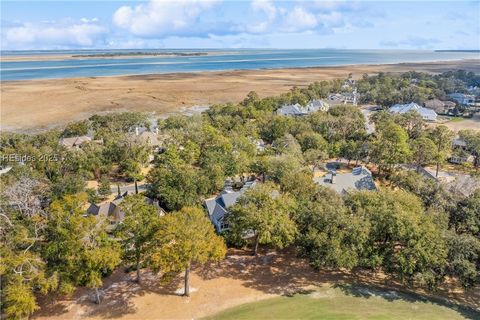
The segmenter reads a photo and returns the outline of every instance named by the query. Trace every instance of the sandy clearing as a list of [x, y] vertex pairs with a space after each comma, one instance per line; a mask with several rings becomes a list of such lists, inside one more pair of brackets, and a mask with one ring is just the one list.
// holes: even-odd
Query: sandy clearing
[[[197, 290], [188, 298], [179, 296], [174, 292], [182, 287], [182, 276], [167, 285], [160, 285], [157, 278], [148, 272], [144, 272], [144, 281], [141, 286], [132, 281], [133, 276], [118, 270], [105, 281], [103, 302], [99, 306], [92, 303], [91, 291], [80, 289], [71, 297], [55, 301], [52, 296], [41, 300], [41, 310], [34, 315], [33, 319], [70, 319], [196, 319], [210, 315], [234, 306], [285, 294], [291, 294], [314, 286], [319, 287], [335, 283], [363, 283], [374, 286], [402, 290], [400, 286], [380, 274], [360, 273], [353, 274], [339, 271], [314, 271], [302, 260], [293, 257], [290, 252], [262, 254], [258, 257], [251, 257], [248, 252], [230, 250], [228, 258], [223, 262], [196, 269], [192, 275], [191, 286]], [[437, 293], [453, 301], [480, 308], [480, 291], [477, 290], [468, 295], [447, 285]], [[417, 293], [424, 293], [420, 289]]]
[[180, 111], [192, 106], [203, 106], [217, 103], [236, 102], [241, 101], [249, 91], [255, 90], [261, 96], [277, 95], [295, 86], [303, 86], [318, 80], [345, 78], [351, 73], [358, 79], [365, 73], [388, 72], [401, 72], [412, 70], [430, 72], [443, 72], [448, 70], [463, 69], [480, 72], [480, 65], [477, 59], [445, 62], [389, 64], [385, 65], [366, 65], [289, 69], [257, 70], [143, 75], [135, 76], [103, 77], [18, 81], [1, 81], [1, 131], [30, 131], [60, 126], [68, 122], [89, 117], [91, 114], [112, 111], [140, 111], [151, 112], [162, 115]]

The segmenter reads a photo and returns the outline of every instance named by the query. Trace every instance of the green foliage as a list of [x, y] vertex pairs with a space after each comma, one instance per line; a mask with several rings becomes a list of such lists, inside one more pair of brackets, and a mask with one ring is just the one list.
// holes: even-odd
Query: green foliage
[[111, 185], [109, 179], [106, 177], [102, 177], [99, 182], [98, 189], [98, 193], [102, 198], [106, 198], [107, 197], [112, 193], [111, 190]]
[[436, 146], [436, 151], [434, 154], [434, 160], [436, 161], [437, 167], [436, 176], [438, 176], [438, 172], [441, 164], [445, 162], [446, 159], [450, 156], [451, 150], [452, 140], [454, 136], [453, 132], [445, 126], [441, 125], [436, 127], [429, 131], [430, 138]]
[[125, 215], [123, 222], [116, 227], [115, 232], [116, 237], [120, 240], [123, 252], [123, 261], [133, 264], [137, 271], [137, 282], [140, 282], [140, 268], [147, 265], [152, 252], [156, 234], [158, 230], [160, 221], [160, 216], [158, 211], [153, 205], [147, 204], [143, 195], [135, 195], [126, 198], [121, 204], [121, 208]]
[[408, 145], [408, 136], [405, 130], [402, 127], [390, 121], [377, 129], [377, 136], [372, 145], [371, 155], [372, 159], [378, 166], [380, 171], [384, 169], [392, 170], [394, 165], [404, 163], [408, 160], [411, 152]]
[[426, 214], [419, 199], [412, 195], [403, 191], [396, 191], [382, 190], [378, 192], [357, 192], [346, 197], [346, 203], [353, 215], [368, 222], [368, 237], [361, 254], [361, 265], [375, 269], [382, 267], [385, 271], [396, 275], [405, 282], [410, 284], [416, 281], [423, 283], [430, 287], [435, 287], [442, 277], [444, 267], [446, 263], [447, 249], [442, 237], [441, 229], [435, 224], [433, 217]]
[[89, 124], [87, 120], [81, 120], [83, 121], [72, 122], [67, 125], [62, 133], [62, 137], [70, 137], [87, 135], [89, 128]]
[[257, 253], [258, 244], [269, 244], [278, 248], [282, 248], [293, 242], [296, 234], [296, 226], [290, 216], [295, 207], [295, 201], [288, 195], [279, 193], [276, 186], [270, 183], [265, 183], [254, 187], [246, 191], [240, 198], [235, 205], [229, 208], [229, 214], [227, 218], [230, 228], [230, 232], [237, 235], [243, 235], [247, 233], [252, 233], [254, 238], [254, 254]]
[[422, 167], [429, 164], [433, 161], [435, 157], [435, 153], [437, 148], [433, 141], [423, 134], [416, 139], [411, 142], [412, 158], [413, 162], [418, 167]]
[[99, 288], [102, 284], [102, 276], [112, 271], [120, 263], [120, 252], [118, 243], [108, 236], [105, 230], [105, 221], [97, 221], [94, 216], [84, 217], [84, 210], [86, 199], [86, 194], [68, 195], [59, 200], [54, 201], [51, 205], [45, 233], [46, 244], [43, 253], [48, 265], [49, 269], [55, 272], [59, 275], [61, 290], [69, 292], [75, 286], [86, 286], [92, 288]]
[[215, 234], [214, 227], [205, 215], [202, 209], [194, 207], [184, 207], [179, 211], [170, 213], [161, 219], [159, 229], [155, 235], [156, 245], [152, 250], [151, 260], [151, 267], [157, 271], [161, 270], [165, 276], [182, 271], [186, 271], [185, 291], [185, 295], [189, 295], [189, 289], [188, 276], [190, 268], [193, 264], [203, 264], [209, 261], [217, 261], [223, 259], [226, 253], [226, 248], [223, 238]]
[[314, 193], [300, 205], [295, 218], [299, 231], [297, 239], [300, 255], [307, 258], [312, 266], [317, 269], [322, 267], [339, 268], [347, 268], [351, 269], [359, 264], [359, 258], [364, 244], [367, 240], [366, 227], [362, 225], [363, 222], [356, 215], [352, 216], [345, 206], [340, 196], [332, 190], [321, 187], [317, 187]]

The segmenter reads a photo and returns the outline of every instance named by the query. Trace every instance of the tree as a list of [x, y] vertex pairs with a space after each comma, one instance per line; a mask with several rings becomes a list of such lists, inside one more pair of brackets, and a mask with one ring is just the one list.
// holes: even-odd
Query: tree
[[433, 141], [426, 136], [423, 135], [418, 138], [412, 141], [411, 145], [412, 155], [412, 159], [414, 163], [417, 167], [417, 171], [418, 173], [421, 167], [428, 164], [433, 161], [435, 157], [436, 147]]
[[137, 284], [141, 282], [140, 268], [147, 262], [151, 254], [154, 238], [159, 226], [159, 213], [154, 206], [146, 203], [144, 195], [134, 195], [126, 198], [120, 205], [125, 215], [125, 219], [116, 227], [115, 232], [122, 246], [123, 252], [123, 261], [133, 263], [136, 269], [136, 277]]
[[474, 236], [480, 237], [480, 189], [478, 189], [469, 196], [458, 203], [457, 207], [452, 210], [450, 214], [450, 227], [454, 229], [458, 233], [468, 233]]
[[297, 243], [299, 249], [300, 255], [308, 259], [313, 268], [317, 269], [322, 267], [339, 268], [346, 268], [350, 269], [358, 265], [362, 251], [361, 250], [368, 234], [364, 232], [365, 227], [362, 225], [362, 221], [356, 216], [352, 216], [345, 206], [342, 199], [335, 191], [322, 187], [317, 187], [314, 194], [300, 205], [296, 215], [295, 220], [299, 229]]
[[436, 176], [437, 178], [440, 166], [447, 158], [451, 152], [452, 140], [454, 136], [453, 132], [444, 125], [440, 125], [431, 130], [429, 134], [431, 139], [434, 143], [436, 147], [435, 157], [434, 158], [436, 162]]
[[391, 169], [396, 164], [404, 163], [410, 156], [410, 150], [408, 144], [408, 136], [405, 130], [398, 125], [390, 121], [388, 123], [383, 125], [381, 128], [377, 128], [377, 135], [376, 139], [373, 143], [371, 154], [373, 159], [379, 166], [379, 173], [383, 168], [387, 168]]
[[111, 191], [111, 187], [110, 182], [107, 177], [102, 177], [100, 180], [98, 187], [98, 194], [104, 199], [108, 197], [112, 192]]
[[464, 288], [469, 289], [475, 287], [476, 284], [480, 283], [480, 266], [478, 263], [480, 256], [480, 239], [470, 234], [458, 234], [449, 230], [446, 234], [446, 241], [448, 248], [448, 257], [447, 272], [451, 275], [458, 278], [461, 282]]
[[65, 293], [72, 292], [75, 286], [85, 286], [95, 289], [96, 302], [101, 303], [98, 289], [102, 284], [102, 276], [114, 270], [120, 261], [120, 252], [118, 243], [108, 236], [105, 230], [105, 221], [97, 221], [94, 216], [85, 217], [84, 212], [87, 196], [82, 193], [77, 195], [67, 195], [51, 204], [45, 234], [46, 243], [43, 253], [45, 259], [50, 270], [58, 274], [60, 282], [60, 290]]
[[236, 204], [229, 209], [229, 213], [227, 217], [231, 232], [238, 235], [243, 235], [247, 233], [252, 233], [254, 241], [253, 246], [253, 254], [257, 256], [258, 244], [270, 244], [278, 248], [282, 248], [293, 242], [296, 234], [296, 227], [291, 217], [295, 204], [294, 200], [286, 194], [281, 194], [277, 191], [277, 187], [271, 183], [260, 184], [246, 191], [238, 200]]
[[163, 217], [160, 221], [159, 229], [155, 236], [158, 242], [152, 250], [151, 264], [153, 269], [157, 271], [161, 270], [165, 275], [182, 271], [186, 272], [185, 273], [184, 283], [185, 281], [184, 296], [190, 296], [189, 277], [191, 269], [193, 264], [203, 264], [209, 261], [217, 261], [224, 258], [226, 252], [226, 248], [223, 238], [215, 234], [214, 227], [205, 215], [202, 209], [194, 207], [184, 207], [179, 211], [171, 213]]
[[471, 152], [475, 157], [475, 166], [480, 166], [480, 132], [472, 130], [460, 130], [459, 133], [460, 138], [464, 140], [465, 141], [467, 150]]
[[2, 313], [10, 319], [25, 319], [38, 308], [36, 297], [37, 293], [45, 294], [56, 289], [58, 284], [56, 275], [49, 273], [40, 253], [43, 241], [43, 234], [46, 223], [46, 214], [41, 205], [41, 200], [45, 195], [46, 190], [43, 184], [31, 178], [21, 177], [19, 181], [5, 188], [1, 194], [0, 205], [0, 267], [1, 287], [0, 294]]
[[348, 196], [345, 201], [352, 214], [367, 222], [367, 240], [362, 247], [360, 265], [374, 269], [381, 268], [387, 272], [395, 275], [410, 285], [415, 281], [433, 288], [443, 278], [443, 270], [446, 264], [447, 250], [445, 243], [442, 237], [442, 230], [435, 222], [433, 215], [426, 214], [420, 201], [417, 197], [404, 191], [381, 190], [377, 192], [362, 191], [354, 193]]

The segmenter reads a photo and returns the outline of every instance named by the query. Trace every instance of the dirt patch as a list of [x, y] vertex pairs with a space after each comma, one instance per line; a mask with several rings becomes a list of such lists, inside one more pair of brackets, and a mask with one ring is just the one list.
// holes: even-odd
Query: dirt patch
[[[79, 289], [71, 298], [58, 298], [48, 297], [41, 300], [41, 310], [34, 315], [34, 319], [196, 319], [207, 316], [237, 305], [282, 295], [289, 295], [329, 284], [336, 285], [348, 285], [354, 283], [360, 283], [376, 288], [388, 288], [388, 298], [393, 299], [397, 298], [397, 291], [405, 288], [384, 275], [359, 272], [354, 273], [328, 270], [315, 271], [304, 261], [294, 257], [293, 252], [269, 253], [253, 258], [249, 252], [230, 250], [226, 260], [200, 268], [196, 268], [191, 277], [191, 287], [196, 289], [189, 298], [178, 296], [183, 284], [181, 275], [167, 285], [161, 285], [157, 276], [143, 271], [144, 282], [140, 285], [133, 282], [134, 275], [118, 270], [104, 282], [102, 304], [95, 306], [91, 290]], [[453, 283], [448, 283], [436, 294], [451, 301], [480, 309], [480, 290], [473, 290], [468, 294], [454, 288]], [[380, 295], [375, 289], [366, 288], [365, 295]], [[414, 291], [425, 296], [423, 291], [419, 289]]]

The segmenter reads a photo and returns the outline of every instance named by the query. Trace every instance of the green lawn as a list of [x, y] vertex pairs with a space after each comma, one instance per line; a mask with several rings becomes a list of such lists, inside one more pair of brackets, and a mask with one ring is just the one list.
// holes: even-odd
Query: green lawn
[[452, 117], [447, 121], [452, 122], [461, 122], [465, 120], [465, 118], [461, 117]]
[[274, 320], [285, 319], [327, 319], [331, 320], [348, 319], [423, 319], [427, 320], [438, 319], [480, 319], [480, 313], [464, 308], [458, 308], [452, 305], [444, 305], [440, 302], [435, 303], [421, 298], [391, 291], [382, 291], [365, 287], [348, 286], [335, 288], [331, 287], [322, 288], [307, 294], [297, 294], [291, 297], [284, 296], [253, 303], [243, 305], [229, 309], [204, 320], [226, 320], [231, 319], [240, 320], [244, 319], [253, 320], [259, 319], [263, 320], [270, 319]]

